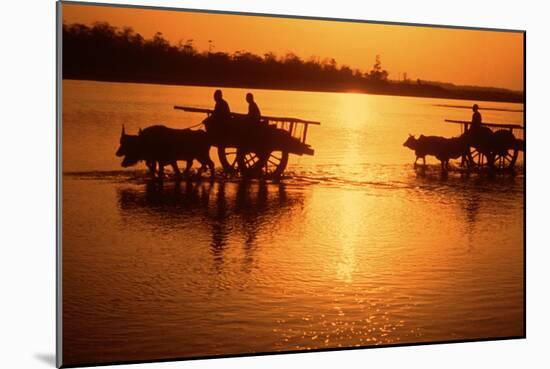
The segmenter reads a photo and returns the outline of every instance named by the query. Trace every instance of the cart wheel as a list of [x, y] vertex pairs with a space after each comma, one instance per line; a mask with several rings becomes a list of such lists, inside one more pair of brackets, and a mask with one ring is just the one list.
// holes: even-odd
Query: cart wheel
[[275, 150], [270, 153], [263, 168], [263, 175], [268, 178], [279, 178], [283, 173], [288, 163], [289, 154], [287, 151]]
[[478, 150], [478, 149], [474, 147], [470, 147], [470, 149], [467, 156], [467, 162], [468, 168], [481, 168], [488, 167], [490, 164], [490, 160], [487, 156], [487, 155], [479, 151]]
[[286, 168], [289, 155], [287, 151], [275, 150], [265, 153], [247, 152], [239, 153], [237, 156], [238, 166], [239, 170], [244, 177], [252, 177], [259, 178], [259, 177], [271, 179], [280, 177]]
[[514, 168], [518, 155], [518, 150], [514, 149], [509, 149], [505, 151], [495, 154], [494, 165], [495, 169], [502, 170], [510, 170]]
[[230, 174], [234, 174], [238, 173], [237, 148], [234, 147], [218, 146], [218, 157], [221, 164], [225, 173]]

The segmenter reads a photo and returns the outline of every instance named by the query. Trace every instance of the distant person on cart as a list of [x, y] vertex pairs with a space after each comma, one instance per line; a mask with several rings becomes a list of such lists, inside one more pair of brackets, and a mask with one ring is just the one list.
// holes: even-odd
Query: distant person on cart
[[254, 95], [250, 92], [246, 94], [246, 100], [248, 103], [248, 111], [247, 118], [250, 122], [259, 123], [261, 119], [261, 114], [260, 110], [258, 106], [254, 100]]
[[471, 132], [478, 132], [480, 127], [481, 127], [482, 121], [482, 117], [480, 113], [479, 112], [479, 106], [475, 103], [472, 108], [473, 112], [472, 118], [471, 125], [470, 129], [474, 131]]
[[[490, 153], [490, 149], [493, 144], [493, 133], [491, 129], [482, 125], [482, 117], [479, 111], [479, 107], [476, 103], [472, 107], [473, 112], [472, 116], [471, 123], [465, 123], [465, 132], [464, 136], [467, 141], [467, 143], [470, 147], [474, 147], [479, 152], [486, 156]], [[463, 163], [467, 162], [465, 156], [463, 156]]]

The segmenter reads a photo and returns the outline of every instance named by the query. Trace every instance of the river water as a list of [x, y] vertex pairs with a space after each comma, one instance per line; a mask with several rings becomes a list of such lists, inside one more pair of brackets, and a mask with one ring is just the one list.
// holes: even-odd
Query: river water
[[[308, 141], [315, 150], [315, 156], [291, 156], [286, 173], [281, 183], [243, 182], [232, 179], [177, 184], [169, 179], [162, 184], [150, 182], [142, 164], [123, 171], [116, 153], [122, 123], [129, 134], [159, 122], [173, 128], [184, 128], [200, 123], [204, 116], [172, 109], [174, 104], [211, 108], [214, 88], [77, 81], [63, 81], [63, 198], [63, 355], [65, 364], [141, 360], [389, 344], [522, 336], [524, 332], [523, 247], [524, 185], [523, 158], [520, 154], [515, 175], [462, 174], [456, 170], [442, 177], [435, 159], [429, 159], [426, 171], [413, 169], [414, 153], [402, 146], [409, 134], [457, 136], [461, 126], [444, 123], [444, 119], [470, 120], [469, 101], [341, 93], [253, 90], [257, 102], [264, 115], [298, 117], [323, 123], [309, 128]], [[523, 123], [522, 104], [478, 102], [485, 122]], [[246, 112], [245, 89], [223, 88], [224, 96], [234, 112]], [[210, 154], [219, 167], [215, 147]]]

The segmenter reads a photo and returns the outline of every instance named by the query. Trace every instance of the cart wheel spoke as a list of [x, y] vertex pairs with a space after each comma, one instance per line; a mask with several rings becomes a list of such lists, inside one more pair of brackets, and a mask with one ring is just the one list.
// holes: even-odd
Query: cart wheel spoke
[[256, 177], [273, 178], [280, 177], [286, 167], [288, 160], [288, 152], [275, 151], [274, 152], [260, 153], [256, 153], [248, 152], [238, 156], [239, 160], [239, 170], [244, 177]]
[[232, 147], [218, 146], [218, 156], [220, 163], [222, 166], [224, 171], [228, 174], [236, 174], [238, 171], [238, 152], [236, 148]]

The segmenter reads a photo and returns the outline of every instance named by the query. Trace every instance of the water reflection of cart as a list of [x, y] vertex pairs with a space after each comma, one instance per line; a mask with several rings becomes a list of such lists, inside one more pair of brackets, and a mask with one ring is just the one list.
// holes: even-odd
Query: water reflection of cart
[[208, 117], [203, 121], [213, 146], [217, 147], [219, 160], [226, 174], [239, 174], [244, 177], [253, 177], [276, 178], [281, 176], [288, 164], [289, 154], [304, 155], [313, 155], [314, 151], [306, 142], [307, 133], [309, 125], [320, 125], [320, 122], [310, 121], [294, 118], [263, 116], [261, 122], [253, 122], [249, 120], [242, 114], [232, 113], [232, 118], [225, 122], [216, 121], [211, 118], [212, 110], [181, 106], [174, 106], [174, 108], [189, 112], [206, 113]]
[[[482, 168], [486, 167], [501, 170], [512, 170], [516, 163], [520, 151], [525, 151], [523, 135], [524, 126], [517, 124], [483, 123], [482, 122], [480, 132], [469, 137], [469, 150], [467, 156], [463, 158], [462, 164], [468, 166], [468, 168]], [[444, 120], [449, 123], [461, 124], [463, 136], [468, 138], [470, 132], [468, 128], [471, 122], [458, 120]]]

